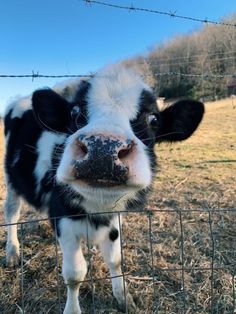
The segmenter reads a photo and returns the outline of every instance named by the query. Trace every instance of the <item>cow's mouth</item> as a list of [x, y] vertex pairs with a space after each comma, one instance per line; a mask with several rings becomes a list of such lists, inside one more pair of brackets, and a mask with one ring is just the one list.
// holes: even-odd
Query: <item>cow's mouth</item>
[[72, 183], [79, 188], [85, 189], [87, 191], [94, 192], [98, 190], [102, 190], [106, 191], [106, 193], [110, 190], [113, 194], [116, 190], [118, 194], [122, 191], [130, 190], [137, 190], [143, 187], [137, 184], [133, 184], [129, 182], [125, 182], [113, 180], [101, 179], [91, 180], [81, 179], [77, 179], [70, 182]]
[[99, 189], [108, 188], [122, 187], [126, 187], [127, 186], [125, 182], [113, 180], [105, 179], [96, 179], [92, 180], [84, 179], [79, 179], [75, 180], [75, 182], [82, 186], [87, 187]]
[[124, 187], [124, 182], [120, 182], [112, 180], [102, 179], [96, 179], [98, 180], [91, 181], [87, 181], [87, 184], [92, 187], [101, 188], [106, 188], [119, 186], [123, 185]]

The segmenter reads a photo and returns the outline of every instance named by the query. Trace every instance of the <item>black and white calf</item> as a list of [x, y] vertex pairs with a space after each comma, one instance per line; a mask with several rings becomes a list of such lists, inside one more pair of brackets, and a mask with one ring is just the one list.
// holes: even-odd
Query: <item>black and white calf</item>
[[[186, 139], [194, 132], [202, 118], [204, 110], [202, 103], [188, 100], [180, 101], [160, 112], [157, 107], [155, 99], [150, 88], [133, 72], [119, 65], [113, 65], [99, 72], [88, 81], [68, 82], [68, 85], [60, 88], [37, 90], [32, 96], [18, 100], [8, 107], [5, 117], [6, 152], [5, 167], [7, 190], [7, 198], [5, 206], [6, 223], [16, 223], [19, 218], [21, 197], [40, 211], [47, 211], [49, 217], [60, 217], [55, 226], [63, 256], [63, 274], [67, 287], [67, 300], [64, 314], [81, 313], [78, 297], [79, 291], [79, 283], [84, 280], [87, 270], [86, 262], [82, 253], [80, 239], [88, 237], [99, 246], [109, 267], [111, 276], [119, 276], [112, 279], [113, 293], [120, 307], [125, 308], [124, 284], [121, 276], [121, 252], [119, 236], [119, 224], [117, 211], [127, 210], [144, 205], [145, 197], [151, 185], [156, 167], [154, 152], [155, 143], [163, 141], [177, 141]], [[19, 253], [19, 245], [16, 226], [11, 224], [8, 228], [7, 245], [7, 265], [14, 265], [18, 263]], [[131, 295], [126, 294], [127, 306], [130, 311], [135, 308]], [[98, 214], [102, 212], [108, 212], [107, 216]]]

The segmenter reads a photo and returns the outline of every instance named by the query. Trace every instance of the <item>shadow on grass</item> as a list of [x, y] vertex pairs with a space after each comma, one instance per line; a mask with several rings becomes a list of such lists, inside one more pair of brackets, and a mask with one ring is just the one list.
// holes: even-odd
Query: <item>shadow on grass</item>
[[202, 162], [199, 163], [232, 163], [236, 162], [236, 160], [228, 159], [223, 159], [221, 160], [209, 160]]

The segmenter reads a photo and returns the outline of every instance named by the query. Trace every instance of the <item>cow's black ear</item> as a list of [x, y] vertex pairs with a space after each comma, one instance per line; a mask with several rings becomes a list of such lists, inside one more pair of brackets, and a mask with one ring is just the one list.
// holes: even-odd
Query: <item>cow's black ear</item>
[[159, 130], [156, 138], [157, 142], [166, 141], [171, 141], [169, 142], [177, 141], [181, 141], [186, 139], [192, 135], [192, 134], [197, 128], [202, 119], [204, 112], [204, 106], [201, 102], [192, 100], [181, 100], [177, 102], [166, 108], [160, 112], [161, 118], [161, 126]]
[[51, 131], [60, 132], [65, 132], [68, 126], [70, 117], [70, 105], [67, 101], [54, 91], [50, 89], [41, 89], [43, 90], [38, 90], [33, 93], [32, 99], [32, 103], [34, 114], [36, 119], [42, 127]]

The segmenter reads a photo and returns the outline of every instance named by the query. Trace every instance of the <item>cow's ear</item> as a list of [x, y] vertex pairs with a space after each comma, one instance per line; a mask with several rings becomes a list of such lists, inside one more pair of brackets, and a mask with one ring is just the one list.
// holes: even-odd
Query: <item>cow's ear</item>
[[204, 112], [204, 106], [201, 102], [192, 100], [181, 100], [177, 102], [166, 108], [160, 112], [161, 118], [161, 126], [159, 130], [156, 138], [157, 142], [167, 141], [171, 142], [176, 141], [181, 141], [186, 139], [192, 135], [192, 134], [197, 128], [202, 119]]
[[58, 132], [65, 132], [68, 126], [70, 117], [70, 105], [67, 101], [54, 91], [50, 89], [41, 89], [43, 90], [38, 90], [33, 93], [32, 99], [32, 103], [34, 114], [36, 119], [42, 127], [48, 130]]

